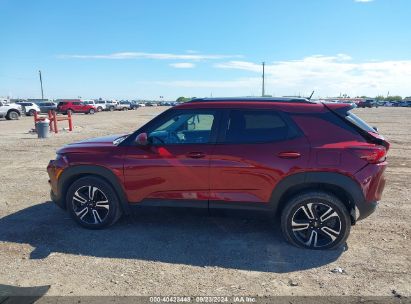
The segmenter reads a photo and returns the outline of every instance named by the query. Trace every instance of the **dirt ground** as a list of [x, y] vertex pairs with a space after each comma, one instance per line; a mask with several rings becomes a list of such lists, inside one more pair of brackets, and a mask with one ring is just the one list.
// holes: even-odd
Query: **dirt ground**
[[[318, 295], [407, 296], [411, 296], [410, 230], [411, 207], [410, 203], [411, 157], [411, 108], [397, 108], [359, 109], [354, 112], [381, 131], [392, 144], [389, 154], [389, 166], [387, 170], [387, 183], [382, 203], [374, 214], [353, 227], [345, 250], [329, 251], [306, 251], [289, 246], [281, 236], [278, 221], [260, 215], [246, 214], [208, 213], [204, 211], [157, 209], [142, 210], [132, 216], [123, 219], [109, 229], [98, 231], [88, 231], [77, 226], [68, 215], [49, 201], [49, 189], [46, 167], [49, 160], [54, 158], [56, 149], [65, 144], [86, 138], [132, 131], [165, 109], [164, 107], [139, 108], [135, 111], [99, 113], [92, 115], [74, 114], [75, 131], [63, 132], [41, 141], [28, 132], [33, 126], [33, 119], [25, 116], [18, 121], [0, 120], [0, 284], [17, 287], [51, 286], [46, 295], [284, 295]], [[342, 273], [331, 272], [340, 266]]]

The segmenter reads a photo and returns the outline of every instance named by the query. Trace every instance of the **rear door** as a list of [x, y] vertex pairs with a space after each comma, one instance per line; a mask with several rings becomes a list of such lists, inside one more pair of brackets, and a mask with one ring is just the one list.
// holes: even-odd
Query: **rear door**
[[72, 110], [76, 112], [83, 112], [85, 107], [83, 103], [81, 102], [72, 102]]
[[277, 184], [284, 176], [301, 171], [307, 165], [309, 157], [309, 144], [307, 140], [295, 124], [286, 114], [270, 109], [235, 109], [227, 111], [220, 137], [210, 161], [210, 207], [226, 207], [251, 204], [254, 206], [268, 206], [273, 190]]

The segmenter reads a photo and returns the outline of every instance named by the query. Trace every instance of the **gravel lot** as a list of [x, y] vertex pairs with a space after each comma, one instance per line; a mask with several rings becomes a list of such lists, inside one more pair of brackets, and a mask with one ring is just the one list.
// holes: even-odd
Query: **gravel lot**
[[[411, 108], [357, 109], [356, 113], [373, 125], [378, 126], [380, 131], [393, 144], [389, 154], [389, 167], [387, 171], [387, 184], [383, 199], [375, 214], [353, 227], [346, 250], [321, 252], [300, 250], [289, 245], [282, 238], [277, 220], [262, 215], [233, 213], [161, 209], [146, 209], [122, 220], [109, 229], [101, 231], [89, 231], [78, 227], [67, 214], [49, 202], [48, 176], [45, 169], [49, 160], [55, 157], [55, 150], [64, 144], [86, 138], [132, 131], [165, 109], [164, 107], [141, 108], [136, 111], [99, 113], [92, 115], [74, 114], [75, 131], [63, 132], [42, 141], [28, 132], [33, 126], [33, 119], [25, 116], [18, 121], [0, 121], [0, 284], [18, 287], [51, 286], [46, 295], [290, 295], [345, 295], [380, 296], [411, 296], [410, 229], [411, 207], [410, 203], [411, 155]], [[344, 273], [331, 272], [340, 266]]]

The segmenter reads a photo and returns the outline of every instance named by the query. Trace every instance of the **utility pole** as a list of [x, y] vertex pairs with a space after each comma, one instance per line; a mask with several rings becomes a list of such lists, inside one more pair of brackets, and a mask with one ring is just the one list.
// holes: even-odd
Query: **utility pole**
[[266, 96], [265, 95], [265, 62], [262, 62], [263, 73], [262, 74], [262, 97]]
[[41, 72], [39, 69], [39, 76], [41, 88], [41, 94], [43, 100], [44, 98], [43, 90], [42, 77]]

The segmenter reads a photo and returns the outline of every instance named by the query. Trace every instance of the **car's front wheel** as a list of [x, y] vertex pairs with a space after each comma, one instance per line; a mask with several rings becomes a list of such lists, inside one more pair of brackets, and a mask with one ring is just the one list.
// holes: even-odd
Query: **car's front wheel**
[[67, 208], [75, 221], [85, 228], [94, 229], [100, 229], [113, 224], [118, 220], [121, 215], [121, 211], [118, 198], [112, 186], [105, 181], [95, 176], [90, 176], [78, 179], [70, 186], [67, 192], [66, 199]]
[[290, 200], [282, 211], [281, 220], [281, 228], [286, 239], [291, 243], [299, 247], [314, 249], [333, 249], [341, 247], [349, 236], [351, 224], [349, 213], [346, 207], [337, 197], [325, 192], [318, 192], [314, 191], [301, 194], [294, 197]]
[[14, 110], [9, 110], [9, 111], [6, 116], [6, 119], [9, 120], [18, 120], [20, 116], [19, 112], [18, 112]]

